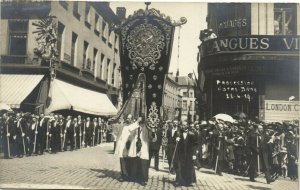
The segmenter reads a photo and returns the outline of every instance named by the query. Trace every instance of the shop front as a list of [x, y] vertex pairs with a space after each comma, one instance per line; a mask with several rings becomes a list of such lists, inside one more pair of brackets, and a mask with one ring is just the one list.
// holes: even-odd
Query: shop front
[[[202, 42], [200, 49], [200, 63], [198, 68], [199, 76], [204, 72], [204, 76], [200, 82], [204, 84], [204, 92], [206, 95], [207, 115], [211, 117], [219, 113], [224, 113], [232, 115], [242, 112], [249, 116], [252, 119], [269, 120], [266, 108], [266, 102], [271, 101], [284, 101], [297, 102], [299, 99], [299, 52], [300, 40], [298, 36], [247, 35], [249, 36], [227, 37], [220, 37]], [[286, 117], [288, 121], [296, 118]], [[283, 116], [280, 120], [286, 120]], [[290, 97], [294, 97], [291, 101]]]

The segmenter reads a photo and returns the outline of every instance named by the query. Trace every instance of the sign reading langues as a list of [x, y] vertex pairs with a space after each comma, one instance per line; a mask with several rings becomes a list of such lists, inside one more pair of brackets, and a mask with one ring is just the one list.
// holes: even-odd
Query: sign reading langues
[[280, 36], [254, 35], [252, 36], [226, 37], [221, 37], [209, 40], [202, 43], [201, 48], [201, 58], [206, 56], [211, 55], [218, 53], [235, 52], [240, 52], [263, 51], [299, 51], [300, 43], [300, 36]]
[[299, 119], [299, 101], [289, 101], [271, 100], [265, 100], [265, 120], [268, 121], [289, 121], [297, 119]]

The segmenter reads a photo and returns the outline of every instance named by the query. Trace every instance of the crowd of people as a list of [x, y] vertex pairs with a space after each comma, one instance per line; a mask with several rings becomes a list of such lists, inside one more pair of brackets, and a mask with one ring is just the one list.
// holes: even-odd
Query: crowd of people
[[[222, 175], [222, 171], [237, 175], [249, 176], [250, 181], [255, 181], [255, 177], [260, 173], [264, 173], [268, 184], [277, 179], [279, 176], [288, 177], [293, 180], [298, 179], [298, 161], [299, 133], [298, 122], [286, 123], [272, 123], [256, 122], [244, 119], [238, 120], [235, 123], [214, 119], [207, 121], [198, 121], [189, 124], [187, 131], [191, 136], [193, 141], [190, 145], [194, 148], [183, 151], [187, 154], [191, 150], [192, 158], [192, 162], [195, 168], [207, 167], [214, 169], [217, 174]], [[166, 121], [163, 126], [162, 147], [163, 154], [166, 154], [171, 173], [177, 173], [176, 171], [179, 167], [177, 162], [184, 159], [182, 155], [177, 154], [178, 148], [180, 151], [180, 146], [176, 146], [178, 138], [182, 139], [186, 126], [178, 121]], [[185, 168], [188, 166], [191, 160], [186, 160]], [[191, 171], [186, 171], [185, 176], [188, 176]]]
[[75, 117], [52, 114], [46, 115], [42, 114], [38, 115], [26, 113], [18, 113], [8, 112], [1, 115], [0, 121], [1, 131], [1, 145], [4, 158], [11, 158], [43, 154], [47, 151], [54, 154], [58, 152], [96, 146], [108, 140], [108, 135], [112, 135], [111, 141], [115, 141], [114, 147], [115, 153], [120, 156], [121, 173], [124, 180], [133, 181], [140, 181], [145, 184], [148, 180], [148, 173], [152, 157], [154, 157], [154, 169], [159, 171], [159, 152], [161, 151], [164, 159], [168, 160], [169, 174], [176, 174], [176, 184], [188, 186], [197, 181], [195, 170], [204, 167], [213, 169], [219, 176], [226, 172], [237, 175], [248, 176], [252, 182], [259, 174], [264, 173], [267, 183], [275, 181], [279, 176], [288, 177], [292, 180], [296, 180], [298, 176], [299, 121], [279, 123], [267, 123], [242, 119], [238, 119], [233, 122], [214, 118], [207, 121], [197, 121], [193, 122], [174, 120], [161, 122], [160, 128], [148, 129], [145, 118], [141, 117], [134, 120], [130, 114], [125, 121], [104, 120], [103, 118], [92, 118], [79, 116]]
[[8, 112], [2, 114], [0, 118], [1, 136], [1, 148], [4, 153], [4, 158], [11, 158], [35, 155], [40, 155], [47, 151], [50, 153], [55, 153], [69, 150], [73, 150], [95, 146], [109, 139], [107, 138], [111, 133], [111, 128], [107, 120], [99, 117], [97, 118], [83, 117], [79, 115], [75, 117], [70, 116], [64, 117], [61, 115], [52, 114], [46, 115], [42, 114], [38, 115], [29, 113], [22, 113]]

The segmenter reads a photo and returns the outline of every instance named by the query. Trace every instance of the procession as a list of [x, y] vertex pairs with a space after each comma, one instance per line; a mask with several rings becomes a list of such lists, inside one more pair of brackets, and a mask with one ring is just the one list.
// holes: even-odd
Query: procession
[[46, 151], [54, 154], [60, 152], [71, 150], [71, 151], [83, 148], [95, 146], [107, 140], [112, 141], [113, 137], [110, 129], [108, 129], [108, 123], [100, 118], [83, 118], [80, 116], [72, 118], [71, 116], [64, 117], [61, 115], [55, 115], [53, 114], [45, 116], [42, 114], [39, 116], [34, 114], [24, 113], [17, 113], [10, 112], [2, 114], [1, 118], [1, 131], [2, 149], [4, 152], [4, 158], [10, 158], [37, 155], [42, 155]]
[[[159, 153], [166, 159], [169, 166], [169, 173], [176, 175], [176, 182], [180, 185], [192, 185], [196, 180], [195, 170], [205, 167], [213, 169], [218, 176], [224, 172], [249, 177], [249, 181], [255, 181], [255, 177], [263, 173], [267, 183], [274, 182], [279, 176], [293, 180], [298, 180], [298, 166], [299, 134], [298, 121], [287, 123], [266, 123], [239, 118], [235, 120], [230, 116], [222, 114], [207, 121], [197, 121], [193, 123], [186, 121], [181, 122], [177, 120], [171, 121], [163, 121], [158, 131], [144, 130], [146, 134], [141, 133], [143, 142], [139, 146], [136, 142], [142, 139], [135, 137], [137, 131], [142, 129], [142, 119], [132, 120], [132, 115], [128, 115], [126, 121], [116, 122], [111, 119], [107, 122], [100, 118], [86, 118], [69, 116], [65, 118], [61, 115], [49, 115], [49, 116], [9, 112], [3, 114], [1, 118], [1, 140], [4, 151], [4, 158], [13, 158], [26, 156], [41, 155], [45, 152], [53, 153], [77, 150], [82, 148], [93, 147], [105, 142], [116, 142], [114, 146], [115, 154], [124, 160], [126, 159], [125, 163], [121, 163], [121, 172], [124, 180], [136, 180], [144, 183], [148, 181], [148, 171], [152, 157], [154, 157], [155, 169], [159, 172]], [[136, 162], [136, 158], [145, 160], [142, 180], [138, 176], [137, 171], [139, 167]], [[130, 130], [129, 136], [122, 138], [124, 131], [119, 129], [119, 125], [123, 125], [123, 128], [128, 128], [132, 124], [136, 124], [136, 127]], [[129, 145], [127, 141], [137, 139]], [[131, 163], [128, 158], [134, 159]], [[129, 152], [124, 154], [124, 149]], [[130, 146], [134, 147], [130, 151]]]
[[169, 2], [61, 1], [13, 1], [1, 2], [1, 39], [4, 43], [0, 53], [0, 166], [0, 188], [7, 189], [135, 189], [203, 189], [216, 190], [241, 189], [293, 190], [299, 188], [299, 79], [299, 3], [251, 3]]

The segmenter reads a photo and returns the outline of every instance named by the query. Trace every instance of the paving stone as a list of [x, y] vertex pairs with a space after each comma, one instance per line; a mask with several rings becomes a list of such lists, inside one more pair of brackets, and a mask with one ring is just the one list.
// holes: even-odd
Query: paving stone
[[0, 160], [0, 188], [17, 188], [40, 189], [100, 189], [111, 190], [134, 189], [138, 190], [142, 189], [187, 190], [230, 190], [234, 189], [243, 190], [253, 189], [270, 190], [294, 190], [298, 189], [298, 182], [292, 181], [288, 179], [281, 178], [271, 184], [267, 184], [263, 176], [258, 177], [256, 182], [250, 182], [248, 178], [223, 173], [223, 176], [215, 175], [213, 171], [209, 169], [201, 169], [196, 171], [197, 183], [190, 187], [174, 187], [175, 175], [168, 174], [168, 164], [165, 162], [160, 162], [160, 171], [154, 170], [152, 165], [149, 171], [149, 179], [146, 186], [131, 182], [120, 182], [120, 162], [118, 157], [108, 153], [113, 147], [113, 143], [107, 143], [96, 147], [88, 148], [70, 152], [61, 152], [57, 154], [47, 154], [43, 155], [5, 160], [5, 159]]

